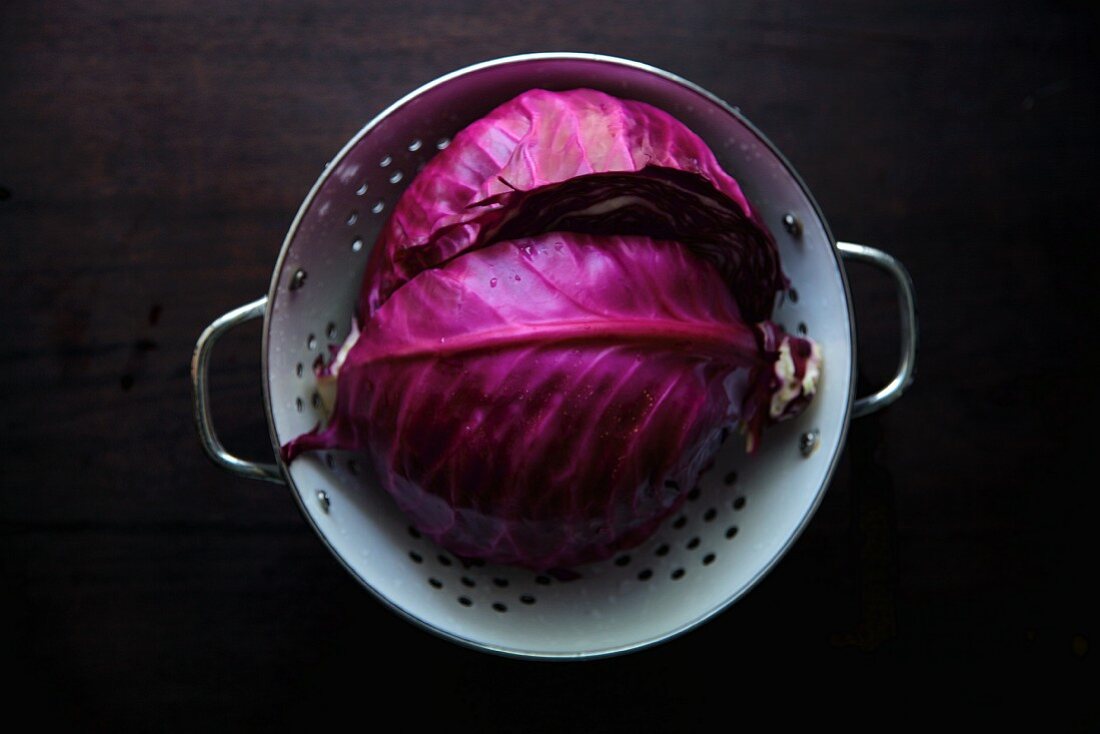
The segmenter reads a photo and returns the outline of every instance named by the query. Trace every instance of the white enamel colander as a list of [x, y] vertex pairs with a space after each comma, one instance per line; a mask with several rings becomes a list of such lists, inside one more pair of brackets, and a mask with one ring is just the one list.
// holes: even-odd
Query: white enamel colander
[[[849, 420], [895, 401], [911, 381], [918, 338], [911, 278], [897, 261], [876, 249], [836, 241], [804, 183], [775, 147], [734, 108], [696, 85], [664, 71], [632, 61], [586, 54], [555, 53], [515, 56], [482, 63], [443, 76], [399, 100], [364, 127], [327, 166], [297, 213], [279, 254], [267, 296], [217, 318], [199, 337], [192, 365], [196, 419], [202, 444], [215, 462], [237, 475], [286, 484], [312, 527], [349, 572], [388, 606], [435, 634], [478, 649], [529, 658], [586, 658], [637, 650], [685, 632], [725, 609], [750, 589], [777, 562], [806, 525], [824, 494], [844, 442]], [[388, 214], [416, 172], [462, 128], [522, 92], [535, 87], [556, 90], [585, 87], [659, 106], [701, 135], [776, 236], [784, 269], [793, 284], [772, 318], [793, 333], [808, 333], [821, 344], [826, 363], [819, 393], [804, 414], [769, 431], [757, 456], [745, 456], [740, 438], [731, 438], [683, 507], [646, 542], [607, 561], [581, 567], [581, 578], [564, 582], [517, 568], [485, 564], [467, 565], [417, 533], [380, 486], [364, 458], [338, 452], [305, 455], [291, 464], [255, 464], [230, 455], [220, 444], [211, 421], [206, 376], [211, 349], [220, 334], [247, 320], [263, 317], [263, 393], [273, 449], [317, 425], [322, 413], [312, 363], [346, 337], [369, 251]], [[895, 278], [901, 309], [901, 357], [895, 378], [877, 394], [855, 399], [854, 317], [844, 267], [845, 257], [878, 265]]]

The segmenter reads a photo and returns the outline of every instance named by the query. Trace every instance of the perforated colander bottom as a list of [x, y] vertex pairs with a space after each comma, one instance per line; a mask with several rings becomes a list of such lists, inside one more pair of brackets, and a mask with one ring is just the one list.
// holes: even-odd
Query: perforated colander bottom
[[[690, 573], [703, 573], [724, 554], [737, 552], [735, 543], [748, 498], [734, 469], [724, 473], [722, 484], [713, 483], [707, 491], [698, 485], [688, 492], [685, 504], [656, 534], [637, 547], [626, 550], [607, 561], [579, 568], [575, 577], [571, 574], [556, 577], [545, 574], [536, 574], [521, 568], [489, 564], [479, 559], [463, 559], [440, 548], [411, 525], [406, 526], [405, 548], [408, 574], [419, 576], [428, 586], [462, 607], [485, 606], [499, 613], [524, 610], [555, 591], [549, 587], [582, 581], [594, 573], [617, 583], [645, 583], [659, 577], [678, 582]], [[348, 485], [348, 491], [357, 491], [358, 477], [364, 458], [342, 452], [328, 452], [322, 455], [326, 469]], [[334, 512], [329, 491], [318, 489], [315, 496], [318, 507], [326, 514]], [[337, 463], [344, 467], [337, 472]]]

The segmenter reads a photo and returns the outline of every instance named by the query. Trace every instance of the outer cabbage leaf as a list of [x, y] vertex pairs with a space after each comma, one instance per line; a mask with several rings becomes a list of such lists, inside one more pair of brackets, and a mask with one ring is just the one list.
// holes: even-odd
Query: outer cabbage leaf
[[639, 237], [552, 233], [483, 247], [418, 274], [379, 307], [339, 364], [336, 405], [327, 428], [297, 438], [283, 449], [287, 461], [304, 451], [324, 448], [369, 449], [386, 489], [420, 530], [459, 555], [543, 569], [564, 568], [605, 557], [646, 537], [679, 505], [711, 457], [723, 432], [750, 416], [755, 430], [803, 404], [814, 390], [813, 346], [770, 325], [747, 326], [727, 283], [717, 269], [677, 243]]

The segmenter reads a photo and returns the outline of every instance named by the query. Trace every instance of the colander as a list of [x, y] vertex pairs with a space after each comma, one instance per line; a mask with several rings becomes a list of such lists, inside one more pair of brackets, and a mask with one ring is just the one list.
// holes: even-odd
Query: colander
[[[868, 247], [835, 241], [807, 187], [784, 157], [739, 111], [697, 85], [662, 70], [632, 61], [590, 54], [554, 53], [505, 57], [452, 72], [403, 97], [366, 125], [328, 164], [299, 209], [281, 248], [267, 295], [217, 318], [199, 337], [192, 364], [196, 420], [202, 444], [215, 463], [240, 476], [286, 484], [307, 520], [339, 561], [369, 590], [402, 616], [445, 638], [482, 650], [528, 658], [587, 658], [638, 650], [681, 634], [724, 610], [760, 580], [792, 544], [820, 502], [837, 462], [850, 420], [897, 400], [912, 378], [917, 338], [913, 289], [908, 273], [892, 256]], [[804, 414], [769, 431], [758, 454], [746, 457], [740, 440], [729, 440], [683, 506], [649, 540], [607, 561], [579, 568], [580, 577], [566, 582], [518, 568], [463, 562], [418, 534], [384, 491], [364, 457], [334, 451], [301, 457], [292, 464], [258, 464], [230, 455], [218, 441], [211, 419], [206, 374], [212, 348], [221, 334], [250, 319], [263, 318], [263, 394], [273, 450], [319, 423], [322, 407], [312, 366], [317, 358], [346, 337], [369, 251], [390, 209], [419, 169], [462, 128], [522, 92], [535, 87], [556, 90], [584, 87], [649, 103], [676, 116], [706, 141], [776, 235], [782, 262], [792, 284], [773, 316], [791, 332], [811, 334], [822, 346], [826, 364], [818, 395]], [[842, 259], [865, 261], [893, 275], [899, 293], [901, 354], [896, 376], [877, 393], [856, 399], [853, 311]]]

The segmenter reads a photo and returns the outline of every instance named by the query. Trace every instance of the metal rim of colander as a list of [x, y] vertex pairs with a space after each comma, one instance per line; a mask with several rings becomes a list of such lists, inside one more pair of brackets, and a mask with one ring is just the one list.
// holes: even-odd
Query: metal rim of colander
[[541, 52], [502, 57], [470, 65], [443, 75], [415, 89], [384, 109], [353, 136], [326, 166], [297, 211], [282, 245], [274, 267], [263, 318], [262, 339], [262, 360], [264, 410], [277, 463], [300, 512], [329, 551], [353, 577], [377, 599], [404, 619], [437, 636], [468, 648], [512, 658], [535, 660], [573, 660], [606, 658], [641, 650], [674, 639], [703, 624], [727, 609], [757, 585], [786, 554], [800, 536], [816, 511], [834, 474], [845, 443], [855, 397], [856, 339], [850, 339], [851, 353], [847, 399], [836, 448], [813, 500], [789, 537], [771, 559], [724, 601], [693, 620], [659, 635], [633, 643], [605, 649], [571, 652], [529, 652], [488, 644], [441, 629], [399, 606], [364, 579], [334, 547], [310, 515], [281, 455], [272, 412], [269, 360], [272, 309], [291, 245], [305, 216], [322, 187], [344, 158], [376, 127], [395, 112], [428, 91], [464, 76], [494, 67], [532, 62], [563, 60], [586, 61], [621, 66], [648, 73], [683, 86], [719, 107], [739, 121], [774, 155], [805, 196], [828, 239], [843, 288], [849, 323], [855, 320], [848, 280], [834, 238], [820, 207], [798, 172], [775, 145], [735, 107], [691, 81], [649, 64], [607, 55], [578, 52]]

